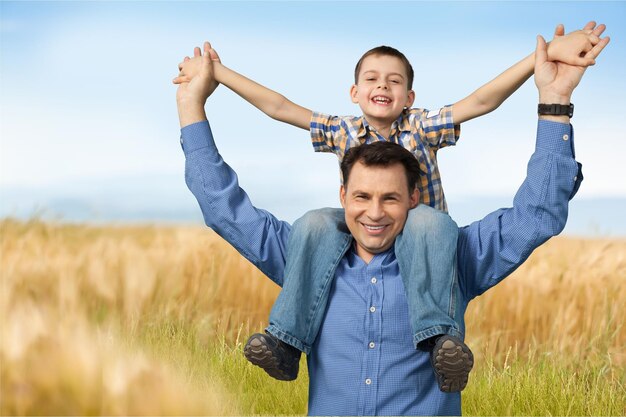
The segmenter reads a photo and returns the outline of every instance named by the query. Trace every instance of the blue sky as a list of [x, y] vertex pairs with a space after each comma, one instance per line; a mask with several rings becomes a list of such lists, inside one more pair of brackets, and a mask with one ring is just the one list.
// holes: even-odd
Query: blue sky
[[[178, 141], [179, 131], [172, 83], [178, 62], [204, 40], [210, 40], [226, 65], [312, 109], [334, 114], [358, 114], [359, 109], [347, 98], [354, 65], [364, 51], [384, 43], [404, 51], [416, 70], [416, 106], [434, 108], [458, 101], [534, 50], [536, 34], [550, 38], [557, 23], [564, 23], [567, 31], [576, 30], [592, 19], [606, 24], [612, 40], [595, 67], [589, 70], [574, 95], [577, 158], [584, 164], [585, 180], [575, 203], [590, 207], [576, 219], [574, 205], [570, 222], [582, 222], [574, 232], [610, 234], [626, 200], [626, 177], [620, 169], [626, 154], [626, 129], [619, 123], [625, 116], [626, 2], [27, 2], [1, 2], [0, 192], [2, 196], [0, 215], [31, 213], [37, 207], [88, 220], [131, 217], [179, 218], [199, 211], [183, 180], [184, 160]], [[305, 131], [271, 120], [222, 86], [208, 101], [207, 110], [222, 155], [238, 171], [241, 183], [257, 204], [290, 221], [312, 207], [338, 205], [338, 175], [336, 158], [329, 154], [314, 154]], [[463, 224], [510, 201], [523, 176], [534, 142], [537, 94], [532, 78], [495, 112], [463, 125], [459, 146], [439, 152], [444, 185], [453, 217]]]

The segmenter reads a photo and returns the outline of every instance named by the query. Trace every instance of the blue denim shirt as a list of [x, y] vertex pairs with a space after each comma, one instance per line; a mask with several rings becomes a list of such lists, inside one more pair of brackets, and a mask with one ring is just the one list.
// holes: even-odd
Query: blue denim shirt
[[407, 300], [398, 262], [393, 250], [375, 255], [368, 265], [356, 254], [353, 246], [339, 263], [329, 296], [328, 306], [318, 335], [307, 358], [310, 378], [309, 391], [309, 415], [460, 415], [460, 393], [445, 393], [440, 391], [434, 376], [428, 352], [414, 348]]
[[[352, 252], [348, 252], [338, 267], [324, 323], [308, 360], [310, 380], [309, 399], [309, 414], [362, 415], [426, 415], [433, 414], [456, 415], [461, 413], [460, 393], [446, 394], [439, 391], [427, 354], [415, 350], [411, 340], [407, 304], [393, 251], [380, 254], [367, 266]], [[566, 222], [569, 201], [575, 194], [582, 180], [580, 165], [574, 159], [573, 131], [570, 125], [539, 120], [536, 149], [530, 160], [526, 178], [515, 196], [513, 207], [495, 211], [481, 220], [459, 229], [457, 252], [458, 280], [464, 311], [469, 301], [496, 284], [521, 265], [534, 249], [562, 230]], [[186, 181], [199, 203], [206, 223], [277, 284], [282, 286], [287, 242], [292, 227], [266, 211], [254, 207], [245, 192], [239, 187], [236, 174], [222, 159], [215, 145], [208, 122], [201, 122], [182, 128], [181, 143], [186, 156]], [[367, 268], [378, 268], [382, 282], [377, 288], [370, 287], [372, 272]], [[386, 315], [377, 316], [369, 307], [376, 307], [377, 301]], [[386, 350], [376, 349], [384, 344]]]

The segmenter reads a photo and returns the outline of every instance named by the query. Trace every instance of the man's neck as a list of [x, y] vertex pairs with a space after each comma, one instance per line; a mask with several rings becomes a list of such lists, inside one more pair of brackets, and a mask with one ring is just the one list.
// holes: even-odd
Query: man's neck
[[378, 253], [374, 253], [370, 252], [359, 246], [359, 244], [355, 241], [357, 240], [353, 240], [353, 251], [356, 256], [361, 259], [364, 263], [369, 265], [374, 258], [379, 255], [387, 254], [391, 250], [393, 250], [393, 245], [392, 247]]

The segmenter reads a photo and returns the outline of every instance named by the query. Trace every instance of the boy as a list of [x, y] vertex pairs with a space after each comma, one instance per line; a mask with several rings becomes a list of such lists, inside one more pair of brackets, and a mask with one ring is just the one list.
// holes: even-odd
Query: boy
[[[355, 82], [350, 91], [352, 101], [359, 104], [363, 117], [334, 117], [312, 112], [230, 70], [221, 64], [215, 51], [211, 50], [216, 81], [225, 85], [271, 117], [311, 131], [311, 137], [316, 151], [335, 152], [341, 160], [348, 148], [373, 141], [393, 141], [410, 150], [419, 161], [422, 174], [419, 182], [420, 202], [443, 211], [447, 211], [436, 160], [436, 153], [439, 148], [455, 144], [459, 134], [459, 124], [494, 110], [533, 74], [534, 56], [530, 55], [463, 100], [434, 112], [421, 109], [410, 109], [416, 96], [412, 89], [413, 69], [404, 55], [393, 48], [382, 46], [368, 51], [358, 62], [355, 71]], [[319, 210], [305, 215], [305, 220], [295, 224], [290, 237], [284, 287], [272, 310], [266, 334], [256, 334], [251, 336], [244, 350], [247, 358], [276, 379], [291, 380], [297, 377], [300, 352], [309, 353], [323, 317], [334, 267], [328, 254], [346, 250], [343, 217], [339, 211]], [[473, 363], [472, 353], [462, 340], [464, 331], [461, 317], [455, 316], [455, 276], [424, 261], [423, 252], [437, 250], [437, 242], [429, 240], [430, 219], [409, 215], [403, 234], [410, 237], [396, 240], [395, 249], [403, 278], [408, 304], [415, 347], [431, 351], [431, 360], [441, 390], [445, 392], [459, 391], [465, 388]], [[598, 42], [604, 27], [591, 22], [582, 30], [563, 36], [563, 27], [559, 25], [549, 49], [549, 59], [582, 66], [592, 65], [594, 61], [579, 57]], [[382, 209], [380, 215], [368, 213], [358, 220], [374, 252], [378, 246], [384, 247], [388, 226]], [[195, 59], [186, 59], [179, 67], [181, 73], [173, 82], [178, 83], [189, 81], [197, 71], [199, 48], [195, 48]], [[438, 253], [441, 264], [453, 264], [444, 260], [455, 256], [455, 248], [447, 248]], [[376, 277], [371, 277], [371, 284], [376, 285]], [[373, 348], [377, 345], [373, 340], [369, 346]], [[309, 262], [297, 262], [301, 257]], [[369, 310], [375, 314], [376, 305]], [[394, 204], [392, 195], [388, 204]], [[354, 197], [367, 199], [367, 195]]]

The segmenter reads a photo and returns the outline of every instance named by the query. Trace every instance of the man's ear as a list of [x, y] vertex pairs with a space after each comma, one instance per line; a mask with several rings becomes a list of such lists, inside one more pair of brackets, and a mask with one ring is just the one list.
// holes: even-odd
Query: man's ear
[[407, 100], [405, 104], [405, 107], [409, 108], [412, 107], [413, 103], [415, 99], [415, 94], [414, 90], [410, 90], [408, 91]]
[[414, 190], [411, 194], [410, 197], [410, 208], [412, 209], [416, 207], [419, 203], [420, 192], [418, 188], [416, 186]]
[[345, 204], [346, 190], [343, 184], [340, 187], [340, 191], [339, 195], [341, 204], [343, 208], [345, 208]]
[[350, 89], [350, 96], [353, 103], [358, 103], [358, 88], [356, 84], [353, 84]]

